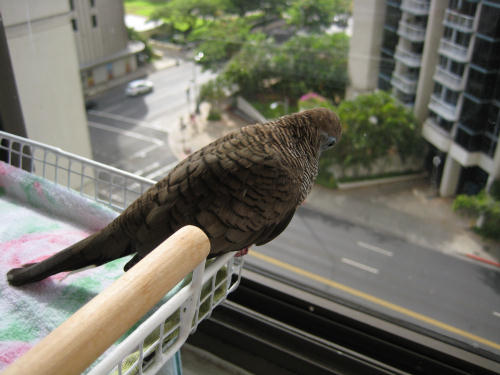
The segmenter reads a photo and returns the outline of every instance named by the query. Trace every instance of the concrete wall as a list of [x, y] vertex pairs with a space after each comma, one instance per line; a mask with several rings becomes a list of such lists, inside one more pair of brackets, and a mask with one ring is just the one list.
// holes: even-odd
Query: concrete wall
[[354, 19], [353, 33], [351, 38], [348, 64], [348, 68], [350, 83], [346, 95], [348, 99], [353, 97], [358, 94], [372, 91], [377, 88], [377, 83], [379, 70], [380, 54], [385, 16], [386, 2], [383, 0], [354, 0], [353, 7], [353, 21]]
[[68, 15], [69, 5], [68, 0], [21, 0], [17, 1], [0, 0], [0, 10], [3, 16], [8, 45], [28, 137], [41, 142], [56, 146], [86, 157], [92, 156], [84, 108], [75, 43]]
[[[79, 63], [82, 65], [92, 64], [118, 52], [126, 48], [128, 40], [127, 34], [124, 22], [124, 9], [122, 0], [115, 0], [95, 1], [95, 6], [91, 8], [90, 1], [80, 1], [74, 0], [74, 10], [70, 14], [71, 18], [75, 19], [77, 24], [77, 31], [74, 32], [77, 47]], [[96, 16], [97, 24], [95, 28], [92, 23], [92, 16]]]
[[434, 85], [433, 77], [435, 72], [435, 68], [438, 62], [438, 50], [441, 36], [444, 28], [443, 21], [445, 10], [447, 6], [447, 1], [432, 1], [431, 4], [426, 31], [426, 38], [424, 43], [424, 47], [420, 72], [414, 108], [414, 113], [419, 123], [423, 123], [427, 117], [428, 113], [428, 106]]

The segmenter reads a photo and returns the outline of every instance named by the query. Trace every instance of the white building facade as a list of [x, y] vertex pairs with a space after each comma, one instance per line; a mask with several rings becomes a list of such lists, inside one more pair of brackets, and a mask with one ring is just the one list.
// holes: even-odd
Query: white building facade
[[138, 66], [138, 57], [144, 48], [144, 43], [137, 41], [129, 41], [124, 20], [124, 8], [122, 0], [67, 0], [70, 10], [70, 21], [76, 43], [82, 83], [85, 95], [91, 95], [113, 85], [113, 81], [135, 71]]
[[69, 5], [67, 0], [20, 0], [16, 1], [0, 0], [0, 6], [15, 83], [24, 120], [25, 134], [31, 139], [59, 147], [70, 151], [85, 157], [92, 157], [90, 142], [84, 108], [84, 102], [80, 80], [75, 42], [69, 16]]
[[[474, 193], [500, 178], [500, 154], [498, 150], [500, 93], [500, 2], [487, 0], [354, 0], [354, 35], [360, 33], [375, 41], [374, 47], [368, 50], [352, 36], [349, 66], [351, 81], [348, 95], [380, 89], [391, 92], [399, 101], [412, 108], [417, 118], [422, 124], [422, 133], [429, 146], [427, 158], [429, 170], [436, 168], [434, 175], [439, 179], [440, 193], [444, 197], [464, 192]], [[370, 22], [362, 19], [367, 17], [366, 9], [378, 2], [378, 12], [372, 13]]]

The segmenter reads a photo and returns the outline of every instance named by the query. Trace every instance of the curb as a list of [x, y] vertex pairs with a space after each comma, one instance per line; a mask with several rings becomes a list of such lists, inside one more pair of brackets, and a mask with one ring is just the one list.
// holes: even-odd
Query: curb
[[427, 174], [425, 171], [420, 173], [412, 174], [400, 176], [367, 180], [360, 181], [348, 183], [343, 183], [337, 182], [338, 189], [342, 190], [346, 190], [373, 186], [392, 183], [399, 182], [409, 181], [411, 180], [424, 178]]
[[473, 254], [468, 253], [464, 255], [471, 259], [488, 264], [500, 268], [500, 263], [495, 261], [490, 260]]

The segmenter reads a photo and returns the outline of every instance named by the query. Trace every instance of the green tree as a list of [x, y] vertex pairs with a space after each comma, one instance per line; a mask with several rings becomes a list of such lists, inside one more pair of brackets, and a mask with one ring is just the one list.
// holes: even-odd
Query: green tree
[[343, 96], [348, 81], [347, 68], [347, 60], [349, 44], [349, 37], [342, 33], [330, 35], [326, 34], [302, 36], [298, 35], [293, 37], [277, 48], [272, 58], [272, 64], [275, 75], [279, 80], [278, 89], [282, 92], [297, 98], [308, 91], [314, 91], [324, 96], [331, 98], [335, 95]]
[[236, 86], [239, 92], [247, 96], [252, 96], [259, 92], [265, 91], [266, 87], [266, 80], [272, 76], [270, 64], [270, 51], [274, 49], [274, 44], [260, 35], [255, 38], [250, 42], [244, 44], [240, 51], [227, 63], [220, 75], [228, 87], [232, 87]]
[[162, 19], [166, 22], [174, 26], [174, 28], [183, 33], [185, 41], [189, 34], [198, 26], [203, 25], [202, 21], [211, 20], [223, 14], [228, 9], [231, 7], [230, 0], [170, 0], [165, 6], [155, 11], [152, 18], [157, 19]]
[[335, 15], [349, 13], [350, 11], [350, 1], [346, 0], [293, 0], [286, 12], [289, 17], [287, 20], [290, 24], [294, 25], [301, 29], [304, 29], [309, 31], [318, 32], [331, 25], [332, 22]]
[[251, 33], [252, 25], [247, 18], [225, 17], [208, 22], [203, 26], [198, 28], [191, 33], [189, 40], [197, 42], [196, 52], [202, 52], [202, 57], [198, 62], [205, 69], [210, 69], [214, 71], [220, 69], [234, 54], [238, 52], [245, 43], [252, 40], [257, 40], [261, 38], [260, 33]]
[[343, 129], [342, 139], [335, 148], [334, 152], [327, 152], [325, 158], [346, 168], [360, 166], [370, 168], [377, 159], [392, 153], [398, 154], [404, 160], [409, 157], [421, 154], [423, 145], [419, 127], [412, 112], [383, 90], [376, 93], [361, 95], [352, 100], [346, 100], [337, 107], [336, 111], [342, 121]]
[[287, 0], [230, 0], [231, 4], [227, 11], [236, 14], [242, 17], [246, 15], [250, 12], [260, 11], [265, 14], [267, 19], [281, 17], [282, 12], [287, 6]]
[[500, 186], [500, 182], [495, 181], [494, 188], [489, 194], [483, 190], [478, 194], [473, 196], [465, 195], [458, 195], [455, 199], [453, 205], [454, 210], [462, 214], [478, 218], [481, 217], [481, 220], [478, 220], [474, 229], [480, 234], [486, 237], [500, 240], [500, 202], [497, 188]]
[[211, 104], [210, 109], [208, 116], [208, 120], [219, 120], [220, 118], [221, 108], [220, 108], [222, 100], [226, 97], [226, 85], [220, 77], [216, 78], [207, 82], [201, 86], [198, 101], [200, 102], [207, 101]]
[[130, 40], [135, 40], [140, 41], [144, 43], [145, 47], [142, 53], [146, 56], [146, 61], [150, 63], [154, 55], [152, 45], [148, 42], [150, 41], [135, 30], [135, 29], [127, 27], [127, 32], [129, 41]]

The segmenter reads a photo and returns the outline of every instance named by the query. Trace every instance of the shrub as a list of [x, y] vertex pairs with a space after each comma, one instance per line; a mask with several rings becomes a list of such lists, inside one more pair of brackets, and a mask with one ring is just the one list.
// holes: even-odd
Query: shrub
[[210, 110], [208, 115], [207, 118], [208, 121], [217, 121], [221, 120], [221, 113], [219, 109], [215, 108], [212, 107]]

